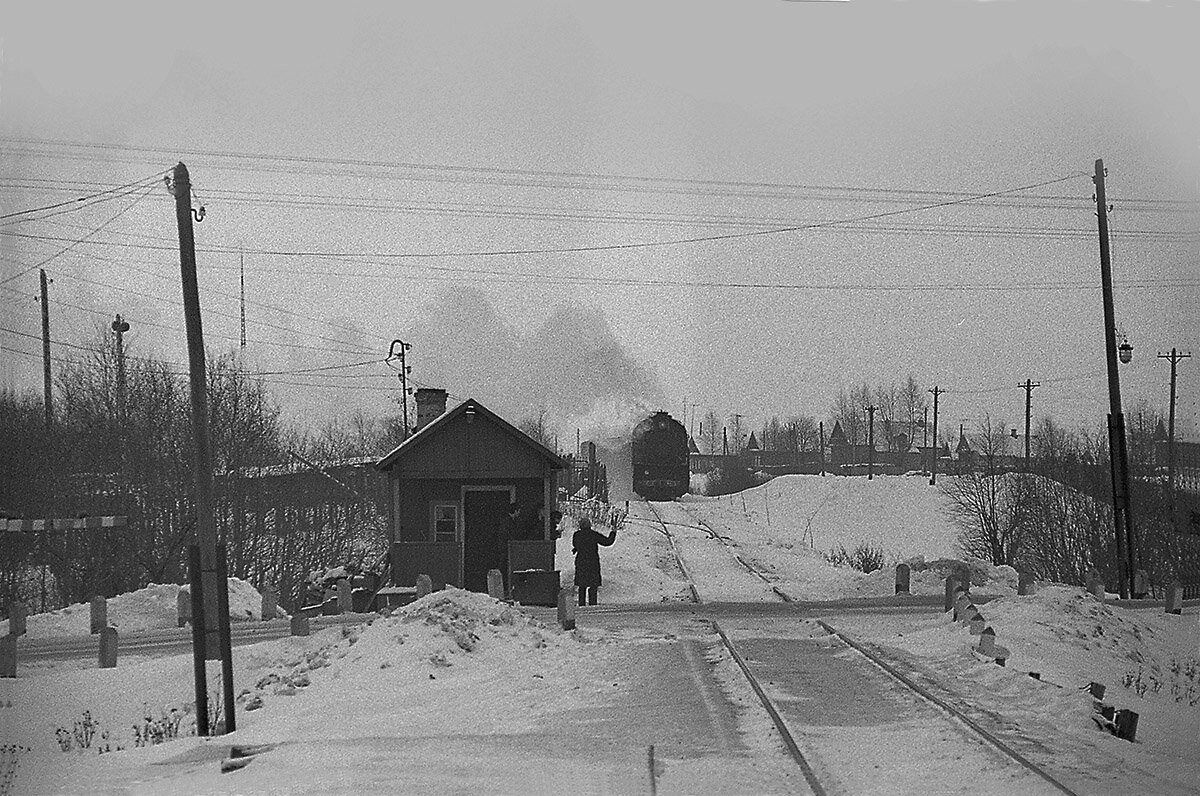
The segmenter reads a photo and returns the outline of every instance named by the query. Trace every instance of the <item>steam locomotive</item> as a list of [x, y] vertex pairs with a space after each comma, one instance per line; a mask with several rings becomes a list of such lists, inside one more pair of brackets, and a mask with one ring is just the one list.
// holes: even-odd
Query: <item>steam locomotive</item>
[[673, 500], [687, 492], [689, 485], [689, 440], [687, 432], [683, 424], [673, 419], [667, 412], [658, 411], [637, 424], [632, 431], [632, 449], [633, 491], [647, 500]]

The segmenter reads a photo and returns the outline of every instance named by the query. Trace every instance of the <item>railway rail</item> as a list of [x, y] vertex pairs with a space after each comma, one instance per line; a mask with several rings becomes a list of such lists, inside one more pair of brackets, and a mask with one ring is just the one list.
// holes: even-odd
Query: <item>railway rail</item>
[[[1049, 789], [1053, 792], [1075, 795], [1075, 791], [967, 715], [916, 682], [880, 653], [857, 642], [823, 620], [816, 618], [816, 623], [839, 652], [839, 661], [859, 668], [859, 677], [873, 673], [877, 680], [885, 680], [889, 687], [900, 690], [912, 702], [925, 707], [925, 713], [939, 717], [949, 733], [956, 735], [990, 763], [999, 761], [1005, 776], [1030, 780], [1024, 787], [1031, 792]], [[800, 770], [812, 792], [818, 796], [843, 790], [836, 768], [814, 762], [819, 755], [812, 742], [789, 721], [787, 712], [764, 686], [756, 670], [766, 665], [747, 653], [715, 619], [708, 619], [713, 631], [748, 683], [779, 733], [784, 749]], [[696, 583], [669, 527], [672, 523], [664, 519], [652, 502], [647, 501], [647, 508], [661, 526], [695, 602], [702, 605], [701, 588]], [[768, 577], [739, 555], [726, 539], [705, 523], [689, 524], [723, 545], [732, 559], [744, 569], [766, 582], [780, 601], [793, 602], [792, 598], [773, 584]], [[841, 650], [850, 650], [855, 662], [850, 664]]]

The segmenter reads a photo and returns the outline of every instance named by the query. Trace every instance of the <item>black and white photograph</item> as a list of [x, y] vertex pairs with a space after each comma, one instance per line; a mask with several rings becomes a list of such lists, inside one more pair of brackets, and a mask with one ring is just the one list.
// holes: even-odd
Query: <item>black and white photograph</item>
[[1200, 118], [1200, 3], [1195, 0], [607, 0], [359, 0], [335, 2], [0, 3], [0, 794], [963, 794], [1194, 795], [1200, 782], [1200, 360]]

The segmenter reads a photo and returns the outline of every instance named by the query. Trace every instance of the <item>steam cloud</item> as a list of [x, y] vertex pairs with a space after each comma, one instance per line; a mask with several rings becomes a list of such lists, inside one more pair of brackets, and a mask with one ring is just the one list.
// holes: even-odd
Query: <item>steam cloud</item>
[[559, 434], [561, 448], [573, 449], [575, 431], [605, 447], [617, 447], [628, 440], [632, 427], [646, 415], [665, 406], [664, 393], [655, 375], [637, 363], [617, 340], [602, 311], [593, 307], [565, 303], [529, 336], [522, 336], [479, 289], [456, 287], [443, 293], [423, 315], [423, 321], [411, 332], [413, 375], [419, 385], [445, 388], [458, 400], [473, 396], [515, 424], [544, 412], [549, 428]]

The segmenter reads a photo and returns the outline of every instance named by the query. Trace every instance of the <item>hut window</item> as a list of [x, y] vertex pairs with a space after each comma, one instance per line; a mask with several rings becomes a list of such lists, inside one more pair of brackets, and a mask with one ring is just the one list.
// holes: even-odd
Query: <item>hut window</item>
[[458, 540], [458, 524], [459, 506], [454, 503], [433, 503], [432, 530], [433, 540], [439, 542], [454, 542]]

